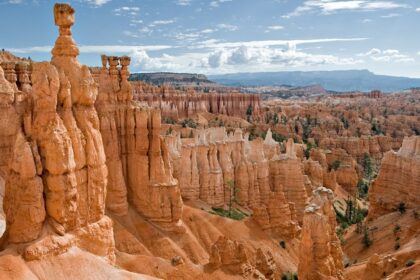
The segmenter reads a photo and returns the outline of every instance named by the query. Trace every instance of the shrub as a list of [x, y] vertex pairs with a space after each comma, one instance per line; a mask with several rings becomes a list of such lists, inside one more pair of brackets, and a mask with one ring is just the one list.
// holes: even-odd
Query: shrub
[[371, 239], [369, 235], [369, 232], [368, 228], [365, 228], [364, 233], [362, 240], [363, 245], [364, 243], [365, 248], [366, 248], [370, 247], [373, 241]]
[[361, 198], [365, 198], [366, 199], [368, 197], [369, 185], [368, 183], [361, 179], [362, 180], [359, 180], [357, 185], [359, 197]]
[[311, 143], [308, 143], [306, 148], [304, 152], [304, 154], [307, 160], [308, 158], [309, 160], [310, 155], [310, 151], [314, 148], [316, 148], [316, 145], [312, 145]]
[[165, 115], [162, 119], [162, 123], [169, 124], [174, 124], [177, 122], [171, 117], [165, 117]]
[[286, 249], [286, 245], [285, 241], [281, 240], [279, 243], [280, 246], [284, 249]]
[[172, 127], [168, 127], [170, 128], [166, 131], [166, 135], [171, 135], [173, 131], [173, 128]]
[[197, 123], [196, 123], [191, 119], [184, 119], [181, 123], [182, 127], [185, 128], [187, 127], [192, 128], [197, 128]]
[[329, 167], [329, 171], [333, 170], [337, 170], [340, 166], [341, 165], [341, 161], [339, 160], [335, 160]]
[[362, 165], [364, 172], [364, 176], [369, 180], [371, 180], [372, 179], [373, 171], [372, 161], [368, 153], [365, 153], [362, 160]]
[[273, 130], [272, 135], [273, 139], [277, 142], [281, 143], [285, 140], [287, 139], [287, 138], [280, 134], [274, 131]]
[[397, 242], [394, 247], [395, 250], [398, 250], [400, 248], [400, 244], [401, 243]]
[[397, 234], [400, 230], [401, 232], [401, 228], [399, 224], [396, 224], [393, 230], [394, 234]]
[[406, 206], [404, 202], [400, 202], [397, 208], [400, 213], [403, 214], [406, 212]]
[[412, 259], [411, 259], [407, 260], [407, 262], [405, 264], [406, 267], [410, 267], [410, 266], [414, 265], [415, 261]]
[[297, 273], [283, 273], [281, 279], [282, 280], [298, 280], [298, 278]]

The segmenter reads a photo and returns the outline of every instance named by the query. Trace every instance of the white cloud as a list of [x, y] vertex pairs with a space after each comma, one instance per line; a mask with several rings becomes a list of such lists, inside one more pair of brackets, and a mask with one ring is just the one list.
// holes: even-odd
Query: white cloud
[[114, 9], [115, 16], [116, 15], [120, 16], [122, 15], [137, 16], [140, 9], [139, 7], [132, 7], [125, 6], [118, 8]]
[[157, 20], [153, 21], [150, 25], [149, 23], [149, 26], [152, 27], [159, 25], [166, 25], [171, 24], [175, 22], [175, 20]]
[[191, 5], [192, 0], [177, 0], [175, 3], [178, 5], [183, 6], [187, 6]]
[[267, 29], [263, 32], [268, 33], [272, 31], [276, 31], [283, 30], [284, 28], [284, 26], [278, 25], [275, 25], [271, 26], [267, 26]]
[[363, 0], [306, 0], [303, 4], [299, 6], [292, 12], [282, 17], [288, 18], [302, 15], [308, 13], [318, 12], [319, 13], [328, 15], [336, 12], [345, 11], [369, 11], [382, 10], [402, 8], [408, 8], [408, 5], [404, 4], [399, 4], [394, 1], [385, 1]]
[[364, 20], [361, 22], [366, 23], [372, 22], [372, 19], [362, 19]]
[[365, 62], [362, 58], [340, 57], [332, 55], [324, 55], [308, 53], [299, 49], [297, 42], [291, 41], [281, 47], [263, 44], [240, 44], [234, 47], [218, 48], [212, 47], [218, 44], [217, 40], [210, 40], [202, 43], [211, 46], [207, 49], [195, 48], [192, 44], [191, 52], [180, 54], [175, 56], [166, 54], [155, 56], [150, 56], [147, 51], [137, 51], [130, 54], [137, 65], [141, 65], [142, 71], [164, 71], [214, 73], [231, 73], [240, 71], [244, 69], [251, 72], [264, 70], [271, 71], [283, 70], [293, 68], [299, 68], [314, 67], [326, 65], [353, 65]]
[[280, 30], [284, 29], [284, 26], [276, 25], [272, 26], [268, 26], [267, 28], [270, 30]]
[[84, 1], [89, 3], [93, 5], [98, 7], [103, 5], [106, 4], [112, 0], [84, 0]]
[[217, 27], [219, 29], [229, 31], [235, 31], [239, 29], [239, 27], [234, 25], [221, 23], [222, 24], [218, 24]]
[[10, 0], [6, 3], [13, 4], [19, 4], [23, 3], [23, 0]]
[[143, 23], [143, 20], [139, 20], [133, 19], [129, 22], [132, 22], [130, 23], [134, 25]]
[[213, 33], [217, 30], [213, 29], [203, 29], [205, 30], [201, 30], [200, 32], [206, 34]]
[[242, 46], [232, 49], [223, 49], [210, 53], [207, 58], [207, 64], [203, 65], [212, 68], [232, 69], [241, 66], [246, 66], [247, 68], [270, 67], [302, 67], [324, 65], [350, 65], [360, 63], [363, 61], [359, 59], [347, 58], [341, 58], [331, 55], [310, 54], [296, 49], [296, 45], [292, 44], [285, 48], [257, 47]]
[[420, 8], [416, 8], [416, 11], [419, 12], [420, 12]]
[[216, 1], [211, 1], [210, 4], [211, 7], [216, 7], [214, 8], [221, 6], [219, 5], [226, 2], [230, 2], [233, 0], [214, 0]]
[[377, 48], [374, 48], [365, 53], [361, 53], [356, 56], [361, 57], [367, 57], [374, 61], [379, 62], [395, 62], [399, 63], [404, 62], [413, 62], [414, 60], [413, 58], [407, 55], [401, 53], [399, 50], [391, 49], [382, 50]]

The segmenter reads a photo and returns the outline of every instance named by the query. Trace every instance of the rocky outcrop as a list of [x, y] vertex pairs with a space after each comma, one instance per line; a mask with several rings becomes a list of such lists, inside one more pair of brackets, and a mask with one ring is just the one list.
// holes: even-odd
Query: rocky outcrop
[[295, 211], [294, 204], [292, 203], [288, 203], [282, 190], [280, 189], [274, 191], [270, 193], [269, 201], [267, 205], [258, 206], [253, 208], [253, 218], [262, 229], [270, 231], [274, 236], [280, 236], [285, 239], [291, 239], [295, 237], [299, 234], [300, 230]]
[[340, 242], [335, 232], [336, 224], [336, 220], [335, 213], [332, 206], [333, 192], [327, 188], [320, 187], [313, 192], [313, 196], [309, 204], [305, 210], [305, 214], [303, 219], [302, 236], [300, 247], [298, 273], [299, 279], [308, 280], [331, 279], [344, 279], [343, 274], [342, 251], [340, 246]]
[[374, 218], [396, 210], [400, 204], [404, 203], [405, 208], [414, 208], [418, 207], [420, 200], [420, 137], [415, 136], [404, 139], [401, 149], [397, 152], [390, 151], [386, 153], [382, 161], [380, 172], [369, 191], [370, 208], [369, 209], [369, 217]]
[[230, 272], [231, 273], [240, 275], [245, 279], [274, 279], [277, 268], [272, 255], [270, 251], [264, 252], [260, 247], [255, 254], [245, 247], [243, 243], [237, 241], [233, 241], [222, 235], [211, 247], [209, 266], [214, 269], [219, 269], [221, 268]]

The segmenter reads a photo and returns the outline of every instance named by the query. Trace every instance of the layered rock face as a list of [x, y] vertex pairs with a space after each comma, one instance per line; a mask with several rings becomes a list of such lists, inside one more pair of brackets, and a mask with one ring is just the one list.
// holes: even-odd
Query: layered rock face
[[412, 136], [404, 139], [401, 149], [397, 152], [390, 151], [386, 153], [382, 161], [380, 172], [369, 191], [370, 208], [369, 209], [369, 217], [374, 218], [396, 210], [402, 202], [406, 208], [415, 208], [419, 206], [420, 200], [420, 137], [416, 136]]
[[176, 136], [167, 136], [166, 141], [173, 152], [171, 156], [175, 171], [174, 176], [179, 179], [181, 194], [184, 199], [194, 201], [199, 199], [214, 207], [221, 207], [226, 206], [233, 202], [252, 210], [254, 219], [260, 224], [262, 228], [283, 235], [293, 237], [299, 230], [296, 219], [291, 218], [296, 215], [301, 222], [307, 197], [304, 182], [304, 177], [299, 160], [295, 153], [293, 143], [289, 142], [290, 148], [286, 154], [280, 155], [277, 142], [273, 141], [269, 133], [265, 141], [259, 139], [248, 141], [248, 136], [242, 137], [242, 131], [238, 129], [232, 134], [228, 136], [224, 128], [212, 128], [199, 131], [196, 138], [181, 139]]
[[329, 138], [325, 138], [320, 141], [320, 147], [326, 149], [343, 149], [350, 155], [354, 158], [359, 160], [363, 158], [364, 154], [368, 154], [376, 159], [381, 159], [384, 153], [394, 149], [398, 149], [401, 145], [401, 141], [400, 140], [385, 136], [376, 136], [372, 137], [363, 137], [359, 138], [355, 137], [347, 137]]
[[99, 95], [96, 105], [100, 120], [100, 128], [105, 147], [105, 151], [109, 173], [107, 208], [118, 215], [126, 215], [130, 201], [136, 210], [152, 222], [166, 230], [182, 229], [180, 220], [182, 213], [182, 202], [177, 180], [172, 177], [173, 172], [166, 144], [160, 135], [161, 120], [160, 111], [138, 106], [132, 103], [131, 86], [127, 79], [129, 75], [128, 68], [130, 61], [129, 57], [112, 57], [102, 56], [103, 67], [91, 69], [99, 85]]
[[185, 92], [178, 92], [174, 89], [168, 86], [156, 87], [140, 82], [135, 82], [133, 85], [135, 99], [145, 103], [151, 107], [160, 109], [163, 117], [169, 117], [175, 120], [194, 116], [198, 113], [205, 113], [205, 112], [245, 118], [247, 114], [252, 116], [257, 119], [261, 111], [260, 99], [258, 95], [244, 94], [235, 93], [217, 94], [212, 93], [210, 94], [197, 93], [192, 90]]
[[340, 242], [335, 232], [336, 224], [336, 217], [332, 206], [333, 192], [327, 188], [320, 187], [314, 191], [310, 203], [306, 208], [303, 223], [299, 257], [298, 275], [299, 279], [310, 280], [333, 279], [344, 279], [343, 274], [342, 251], [340, 246]]
[[[2, 162], [9, 162], [9, 166], [4, 201], [4, 206], [7, 222], [7, 242], [18, 243], [33, 241], [39, 237], [44, 227], [49, 227], [62, 238], [50, 233], [24, 250], [24, 257], [28, 259], [38, 259], [44, 256], [57, 254], [75, 245], [99, 255], [105, 256], [110, 260], [114, 259], [114, 245], [111, 220], [104, 215], [107, 178], [106, 159], [99, 127], [99, 121], [94, 105], [97, 93], [96, 85], [87, 67], [79, 64], [76, 58], [78, 50], [72, 38], [70, 29], [74, 21], [74, 11], [68, 4], [56, 4], [54, 8], [55, 23], [60, 27], [60, 35], [52, 52], [53, 56], [52, 62], [32, 63], [31, 85], [23, 74], [20, 79], [25, 83], [19, 83], [20, 87], [4, 81], [0, 72], [2, 102], [9, 112], [15, 110], [10, 116], [18, 116], [17, 126], [7, 130], [3, 134], [2, 140], [14, 139], [13, 148], [7, 147], [8, 153], [2, 154]], [[15, 98], [15, 108], [10, 107], [13, 103], [13, 90]]]

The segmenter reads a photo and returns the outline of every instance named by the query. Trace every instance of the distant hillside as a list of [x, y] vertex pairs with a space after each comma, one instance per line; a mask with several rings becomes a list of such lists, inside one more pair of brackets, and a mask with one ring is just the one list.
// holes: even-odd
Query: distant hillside
[[367, 70], [345, 70], [341, 71], [312, 71], [304, 72], [300, 71], [288, 72], [272, 72], [244, 73], [217, 75], [209, 75], [208, 78], [213, 81], [222, 84], [230, 86], [275, 86], [288, 85], [296, 87], [300, 87], [317, 84], [328, 90], [344, 92], [351, 91], [369, 91], [374, 89], [378, 89], [387, 92], [399, 91], [410, 88], [416, 87], [420, 87], [420, 79], [414, 79], [412, 78], [377, 75]]
[[158, 73], [134, 73], [130, 75], [130, 81], [144, 81], [151, 84], [157, 85], [161, 85], [166, 84], [176, 86], [190, 86], [208, 84], [216, 84], [210, 80], [204, 75], [200, 74], [178, 73], [174, 73], [160, 72]]
[[241, 91], [248, 93], [261, 94], [263, 99], [278, 98], [286, 99], [293, 98], [291, 99], [300, 98], [304, 98], [315, 97], [330, 94], [322, 86], [318, 85], [311, 85], [299, 87], [294, 87], [286, 85], [282, 85], [280, 86], [257, 86], [241, 87]]

